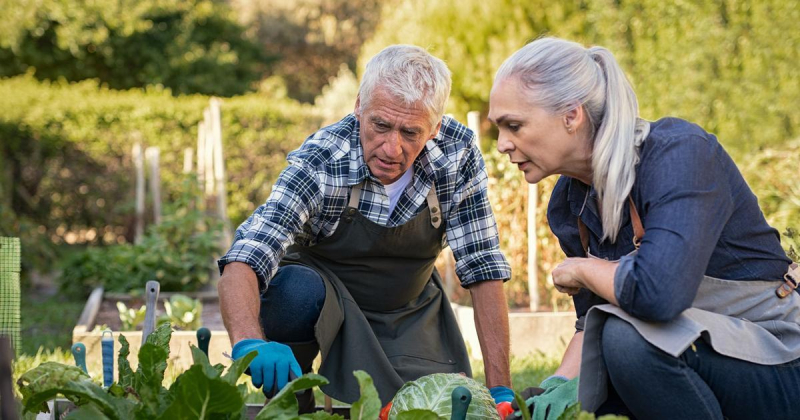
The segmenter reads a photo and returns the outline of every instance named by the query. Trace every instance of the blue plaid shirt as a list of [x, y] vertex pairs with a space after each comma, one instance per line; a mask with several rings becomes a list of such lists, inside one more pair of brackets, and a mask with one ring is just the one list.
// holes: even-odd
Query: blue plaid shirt
[[427, 208], [426, 197], [433, 183], [447, 224], [443, 244], [449, 244], [456, 260], [456, 272], [463, 286], [485, 280], [510, 278], [510, 266], [499, 248], [498, 232], [487, 194], [487, 174], [482, 156], [472, 131], [451, 118], [444, 116], [439, 134], [427, 143], [413, 165], [413, 179], [400, 198], [393, 213], [389, 215], [389, 199], [383, 185], [370, 172], [364, 160], [357, 119], [351, 114], [337, 123], [322, 129], [306, 139], [302, 146], [288, 155], [289, 165], [279, 176], [268, 199], [237, 229], [232, 247], [218, 262], [221, 271], [229, 262], [242, 262], [251, 265], [263, 287], [275, 273], [279, 262], [293, 243], [310, 246], [331, 235], [337, 228], [341, 214], [346, 207], [352, 187], [366, 180], [359, 203], [359, 211], [370, 220], [380, 225], [390, 227], [402, 225]]

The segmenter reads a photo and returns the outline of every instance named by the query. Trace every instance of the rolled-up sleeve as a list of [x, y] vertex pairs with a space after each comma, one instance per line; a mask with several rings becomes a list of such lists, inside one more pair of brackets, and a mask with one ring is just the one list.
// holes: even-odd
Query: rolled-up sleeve
[[507, 280], [511, 277], [511, 267], [500, 249], [497, 225], [488, 197], [488, 177], [483, 159], [475, 144], [466, 153], [463, 164], [459, 168], [461, 180], [456, 186], [453, 197], [453, 205], [448, 216], [447, 239], [456, 260], [456, 273], [464, 287], [479, 281], [500, 279]]
[[636, 204], [647, 210], [644, 219], [645, 235], [638, 253], [621, 259], [614, 278], [615, 295], [621, 308], [632, 315], [649, 321], [669, 321], [691, 305], [722, 231], [733, 211], [733, 204], [729, 185], [721, 169], [721, 156], [724, 152], [717, 143], [699, 136], [687, 136], [680, 139], [664, 142], [643, 157], [638, 189], [642, 193]]
[[303, 226], [319, 209], [321, 201], [321, 189], [315, 172], [296, 164], [287, 167], [279, 176], [267, 201], [261, 206], [243, 223], [237, 229], [232, 246], [224, 256], [217, 261], [221, 274], [224, 270], [224, 266], [232, 262], [240, 262], [248, 264], [255, 272], [259, 281], [259, 288], [263, 293], [269, 280], [274, 274], [287, 249], [294, 241], [295, 236], [300, 232]]

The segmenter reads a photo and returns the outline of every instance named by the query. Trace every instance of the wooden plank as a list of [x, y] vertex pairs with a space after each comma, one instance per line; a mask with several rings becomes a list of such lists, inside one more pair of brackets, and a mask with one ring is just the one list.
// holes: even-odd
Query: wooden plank
[[135, 178], [136, 182], [135, 189], [135, 212], [136, 216], [134, 240], [135, 243], [139, 243], [143, 237], [144, 231], [145, 194], [145, 185], [144, 162], [141, 144], [137, 142], [133, 145], [132, 154], [135, 170]]
[[97, 287], [92, 291], [80, 316], [76, 326], [73, 330], [73, 335], [77, 333], [85, 333], [89, 331], [93, 328], [97, 314], [100, 308], [100, 305], [103, 299], [103, 287]]

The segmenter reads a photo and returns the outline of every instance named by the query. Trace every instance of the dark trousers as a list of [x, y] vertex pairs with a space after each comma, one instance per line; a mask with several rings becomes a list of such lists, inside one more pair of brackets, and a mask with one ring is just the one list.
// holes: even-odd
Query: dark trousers
[[641, 419], [800, 419], [800, 401], [797, 396], [800, 389], [800, 359], [785, 364], [771, 366], [752, 363], [724, 356], [716, 352], [702, 338], [676, 359], [645, 341], [630, 324], [616, 317], [609, 317], [604, 326], [602, 337], [603, 352], [611, 383], [618, 398], [612, 393], [610, 400], [597, 412], [610, 412], [609, 408], [617, 403], [616, 411], [622, 414], [630, 413]]
[[[298, 361], [303, 373], [311, 372], [313, 361], [320, 350], [314, 335], [314, 326], [320, 314], [325, 298], [325, 286], [321, 276], [311, 268], [298, 265], [288, 265], [278, 269], [275, 276], [268, 283], [266, 292], [262, 295], [260, 313], [262, 328], [267, 339], [289, 345]], [[312, 412], [315, 406], [312, 389], [297, 395], [301, 413]]]

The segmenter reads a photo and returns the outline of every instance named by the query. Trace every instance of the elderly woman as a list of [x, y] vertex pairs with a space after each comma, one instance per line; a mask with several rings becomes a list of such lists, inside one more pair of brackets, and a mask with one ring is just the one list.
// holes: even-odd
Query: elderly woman
[[573, 296], [578, 318], [576, 331], [555, 374], [540, 385], [544, 393], [529, 400], [539, 418], [555, 418], [577, 398], [586, 411], [622, 413], [644, 419], [800, 418], [800, 296], [795, 291], [800, 272], [781, 249], [778, 232], [767, 224], [755, 196], [715, 136], [687, 121], [668, 117], [651, 123], [638, 118], [637, 97], [611, 52], [601, 47], [588, 48], [562, 39], [542, 38], [525, 46], [506, 60], [497, 72], [491, 96], [490, 120], [499, 127], [498, 149], [520, 168], [529, 184], [560, 173], [548, 209], [548, 222], [568, 258], [552, 272], [556, 288]]

